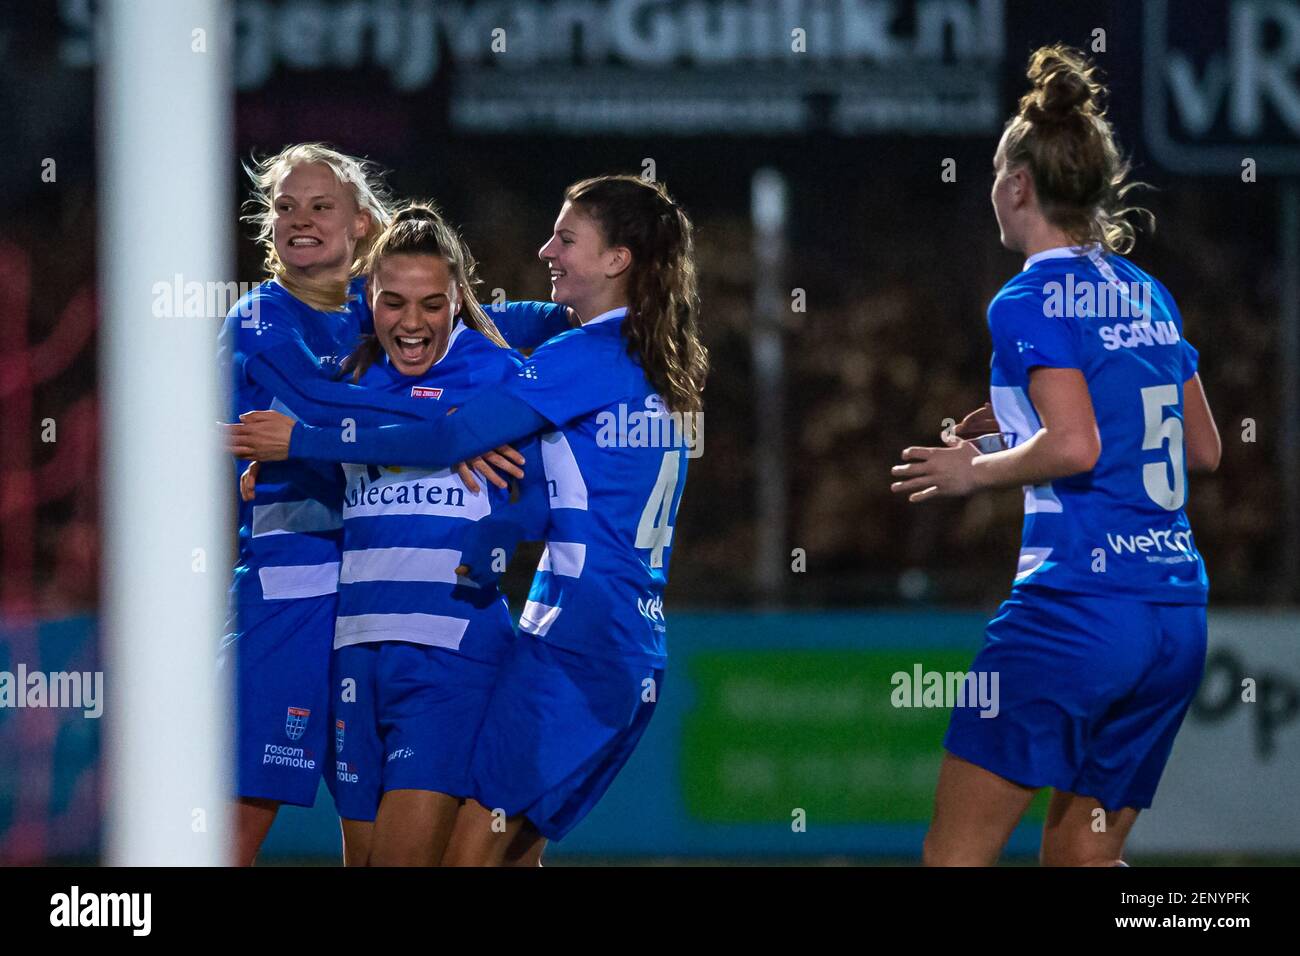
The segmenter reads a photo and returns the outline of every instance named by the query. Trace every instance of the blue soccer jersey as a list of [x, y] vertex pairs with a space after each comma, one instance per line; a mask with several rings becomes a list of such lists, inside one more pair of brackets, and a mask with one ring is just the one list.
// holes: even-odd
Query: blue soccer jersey
[[[226, 318], [220, 337], [220, 357], [233, 383], [233, 414], [271, 408], [294, 417], [335, 424], [347, 418], [359, 427], [402, 420], [418, 422], [431, 414], [425, 402], [328, 379], [362, 336], [372, 331], [372, 319], [364, 298], [364, 277], [352, 280], [347, 307], [340, 312], [320, 312], [306, 305], [273, 280], [265, 282], [238, 303]], [[307, 597], [336, 592], [342, 522], [338, 509], [340, 473], [327, 463], [298, 460], [263, 464], [258, 478], [257, 501], [240, 504], [240, 556], [235, 575], [235, 592], [240, 602]], [[492, 312], [502, 331], [522, 348], [535, 345], [567, 323], [565, 308], [551, 303], [511, 302]], [[236, 465], [236, 477], [246, 463]]]
[[[337, 506], [340, 480], [336, 467], [309, 462], [286, 461], [263, 464], [259, 473], [256, 502], [240, 502], [239, 559], [235, 572], [234, 592], [239, 602], [310, 597], [336, 592], [342, 523]], [[296, 298], [275, 280], [267, 280], [250, 292], [229, 312], [219, 336], [219, 357], [231, 383], [234, 416], [257, 409], [287, 410], [276, 394], [247, 374], [247, 367], [259, 354], [287, 345], [302, 345], [325, 371], [333, 370], [352, 351], [361, 335], [371, 330], [370, 313], [364, 299], [364, 278], [353, 279], [346, 308], [336, 312], [320, 312]], [[245, 465], [236, 464], [236, 478]]]
[[[506, 599], [494, 585], [456, 576], [455, 569], [465, 561], [466, 543], [488, 533], [505, 560], [520, 539], [541, 539], [548, 514], [545, 490], [539, 470], [528, 469], [514, 505], [509, 492], [482, 480], [480, 491], [472, 494], [454, 471], [344, 463], [346, 479], [342, 510], [344, 530], [335, 647], [379, 641], [400, 641], [446, 648], [483, 660], [496, 660], [506, 651], [513, 627]], [[422, 400], [448, 411], [485, 388], [497, 387], [515, 374], [521, 362], [512, 351], [497, 346], [460, 322], [454, 328], [445, 354], [422, 376], [402, 376], [384, 356], [364, 372], [359, 385]], [[539, 458], [536, 439], [518, 446], [526, 461]]]
[[515, 376], [508, 390], [559, 428], [541, 435], [541, 454], [552, 512], [544, 551], [518, 628], [556, 645], [589, 655], [662, 663], [666, 654], [663, 600], [673, 540], [673, 529], [687, 474], [687, 457], [679, 417], [670, 415], [640, 366], [628, 353], [621, 326], [627, 309], [617, 309], [556, 337], [537, 349]]
[[1052, 249], [1030, 257], [1023, 270], [1000, 290], [989, 306], [988, 321], [992, 337], [991, 402], [1005, 439], [1012, 444], [1027, 440], [1042, 426], [1029, 397], [1029, 372], [1036, 367], [1079, 369], [1087, 382], [1101, 439], [1101, 455], [1092, 471], [1025, 488], [1025, 514], [1020, 556], [1013, 589], [1038, 588], [1173, 604], [1205, 604], [1209, 582], [1184, 509], [1187, 487], [1183, 437], [1183, 386], [1197, 371], [1197, 351], [1184, 339], [1182, 318], [1170, 294], [1158, 281], [1119, 255], [1105, 255], [1095, 246], [1086, 250]]

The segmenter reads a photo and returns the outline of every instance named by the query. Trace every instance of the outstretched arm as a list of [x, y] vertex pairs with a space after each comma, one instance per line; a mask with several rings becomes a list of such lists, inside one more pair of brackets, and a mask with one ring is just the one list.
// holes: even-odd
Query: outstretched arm
[[444, 410], [433, 402], [410, 398], [331, 379], [322, 372], [315, 357], [302, 343], [290, 341], [260, 351], [247, 360], [244, 374], [271, 392], [298, 419], [315, 424], [332, 424], [347, 416], [360, 426], [375, 427], [383, 425], [419, 421], [442, 416]]
[[[296, 418], [313, 424], [328, 425], [348, 419], [356, 426], [372, 427], [444, 417], [444, 410], [436, 403], [357, 386], [328, 378], [320, 369], [314, 356], [300, 340], [295, 339], [260, 350], [245, 363], [245, 374], [271, 392]], [[494, 452], [468, 459], [458, 469], [469, 490], [476, 493], [480, 486], [472, 473], [476, 472], [498, 487], [505, 488], [507, 483], [495, 470], [521, 478], [519, 455], [512, 449], [502, 446]], [[251, 483], [256, 477], [255, 470], [249, 477], [250, 488], [245, 490], [241, 478], [241, 492], [251, 501]]]
[[507, 302], [498, 308], [494, 305], [486, 306], [486, 311], [508, 343], [512, 348], [530, 350], [536, 348], [549, 339], [574, 327], [572, 312], [568, 307], [551, 302], [525, 301], [521, 302]]
[[269, 411], [246, 413], [239, 424], [228, 427], [228, 447], [237, 457], [268, 461], [296, 458], [330, 461], [431, 468], [443, 468], [552, 428], [551, 422], [526, 403], [501, 389], [472, 398], [452, 414], [426, 422], [369, 428], [346, 425], [341, 420], [351, 415], [340, 415], [331, 426], [312, 426]]

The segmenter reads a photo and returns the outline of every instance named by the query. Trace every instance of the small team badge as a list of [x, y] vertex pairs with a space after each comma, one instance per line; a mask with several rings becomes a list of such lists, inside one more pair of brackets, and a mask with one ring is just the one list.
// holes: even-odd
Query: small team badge
[[335, 735], [335, 739], [336, 753], [341, 753], [344, 747], [345, 731], [345, 723], [342, 719], [336, 720]]
[[410, 394], [412, 398], [423, 398], [440, 399], [444, 389], [439, 387], [421, 386], [412, 386]]
[[289, 740], [299, 740], [303, 735], [307, 725], [310, 713], [309, 709], [293, 707], [288, 707], [285, 728]]

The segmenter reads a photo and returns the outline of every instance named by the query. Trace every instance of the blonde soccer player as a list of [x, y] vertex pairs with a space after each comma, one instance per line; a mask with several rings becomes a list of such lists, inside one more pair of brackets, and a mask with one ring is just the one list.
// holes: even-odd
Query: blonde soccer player
[[1037, 50], [1028, 63], [1031, 88], [1006, 126], [994, 157], [992, 202], [1004, 246], [1025, 256], [1023, 267], [990, 302], [987, 320], [992, 339], [991, 406], [1000, 435], [983, 454], [973, 441], [904, 450], [891, 488], [916, 503], [997, 488], [1024, 487], [1025, 514], [1021, 549], [1011, 593], [989, 625], [971, 672], [999, 675], [996, 716], [970, 705], [953, 708], [923, 860], [932, 865], [994, 864], [1038, 788], [1053, 788], [1040, 855], [1047, 865], [1120, 865], [1125, 841], [1139, 811], [1150, 806], [1176, 735], [1198, 687], [1205, 662], [1208, 577], [1185, 511], [1188, 472], [1217, 468], [1221, 444], [1197, 373], [1198, 353], [1183, 336], [1183, 319], [1168, 289], [1126, 257], [1135, 236], [1123, 205], [1127, 169], [1102, 106], [1103, 88], [1082, 53], [1059, 45]]

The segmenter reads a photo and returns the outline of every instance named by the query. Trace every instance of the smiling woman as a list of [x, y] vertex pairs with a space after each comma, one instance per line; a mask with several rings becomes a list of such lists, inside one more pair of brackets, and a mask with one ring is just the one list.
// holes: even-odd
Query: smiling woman
[[[256, 188], [249, 220], [257, 225], [271, 278], [246, 295], [227, 316], [220, 337], [221, 356], [231, 380], [234, 417], [274, 406], [305, 418], [312, 409], [335, 422], [344, 415], [360, 424], [443, 416], [453, 397], [436, 387], [408, 384], [392, 393], [333, 380], [347, 357], [358, 381], [384, 349], [374, 333], [362, 268], [389, 256], [420, 261], [424, 273], [383, 270], [385, 336], [408, 338], [408, 357], [425, 372], [454, 344], [453, 320], [459, 307], [464, 329], [481, 331], [485, 347], [504, 356], [501, 337], [472, 294], [473, 262], [453, 231], [429, 207], [407, 208], [377, 243], [390, 217], [365, 163], [318, 144], [291, 146], [249, 170]], [[264, 755], [286, 734], [316, 755], [325, 752], [328, 739], [329, 669], [336, 627], [342, 535], [337, 468], [308, 461], [250, 467], [240, 481], [240, 557], [234, 573], [233, 602], [221, 656], [236, 671], [239, 861], [251, 864], [282, 802], [311, 806], [323, 768], [320, 759], [295, 768], [267, 762]], [[501, 314], [524, 348], [538, 343], [557, 326], [567, 327], [567, 310], [547, 303], [507, 303]], [[517, 475], [516, 463], [493, 453], [457, 467], [457, 477], [472, 494], [480, 491], [471, 468], [501, 490], [507, 486], [492, 466]], [[351, 862], [365, 862], [370, 846], [364, 837], [344, 847]]]
[[374, 165], [340, 153], [321, 143], [296, 144], [245, 168], [256, 187], [245, 219], [258, 227], [257, 240], [264, 246], [266, 271], [302, 301], [317, 309], [334, 310], [346, 304], [349, 278], [357, 275], [379, 229], [387, 223], [389, 216]]
[[[339, 522], [320, 468], [301, 463], [267, 469], [256, 501], [240, 504], [239, 559], [234, 570], [230, 614], [221, 653], [223, 664], [235, 672], [238, 862], [251, 865], [282, 803], [312, 805], [319, 785], [320, 762], [287, 767], [266, 758], [287, 736], [315, 755], [326, 751], [329, 654], [333, 637], [339, 557]], [[389, 214], [372, 171], [362, 161], [318, 144], [298, 144], [246, 168], [255, 186], [248, 220], [256, 225], [270, 278], [244, 296], [227, 316], [219, 338], [219, 359], [230, 386], [234, 415], [269, 405], [283, 392], [275, 377], [276, 356], [285, 351], [304, 357], [308, 375], [340, 362], [371, 322], [357, 273], [375, 232], [387, 224]]]
[[457, 234], [431, 203], [412, 202], [395, 215], [391, 227], [379, 236], [366, 258], [365, 269], [369, 276], [369, 292], [374, 320], [374, 335], [365, 339], [346, 365], [356, 383], [375, 360], [385, 354], [402, 375], [423, 375], [445, 353], [455, 317], [500, 347], [507, 343], [479, 302], [474, 290], [477, 266]]
[[[544, 553], [519, 622], [520, 637], [504, 664], [472, 752], [471, 797], [458, 812], [446, 862], [499, 865], [512, 860], [538, 860], [546, 840], [563, 838], [595, 806], [631, 755], [651, 719], [662, 685], [667, 649], [663, 599], [690, 447], [659, 448], [633, 441], [609, 443], [601, 423], [613, 409], [631, 407], [682, 413], [699, 411], [709, 359], [700, 339], [692, 222], [663, 186], [625, 174], [584, 180], [569, 187], [551, 235], [538, 252], [553, 277], [553, 297], [571, 307], [583, 324], [544, 343], [515, 374], [460, 406], [457, 414], [421, 423], [339, 428], [338, 418], [319, 424], [265, 412], [249, 415], [228, 433], [231, 451], [266, 462], [297, 459], [436, 469], [504, 442], [541, 434], [540, 458], [551, 506]], [[399, 319], [391, 323], [395, 343], [409, 331], [414, 360], [422, 324]], [[375, 824], [375, 853], [381, 848], [381, 821]]]
[[[518, 539], [540, 537], [549, 513], [542, 472], [535, 467], [521, 486], [477, 491], [449, 468], [399, 468], [367, 463], [343, 463], [345, 488], [334, 505], [341, 513], [343, 534], [330, 687], [353, 686], [356, 693], [331, 700], [329, 722], [335, 729], [336, 770], [326, 775], [343, 823], [345, 850], [350, 864], [438, 865], [449, 841], [460, 801], [469, 795], [470, 754], [501, 664], [514, 636], [507, 603], [478, 555], [491, 552], [495, 560], [507, 560]], [[301, 421], [329, 425], [374, 394], [411, 397], [439, 418], [479, 392], [495, 389], [514, 376], [519, 363], [474, 296], [474, 262], [455, 231], [431, 205], [411, 204], [402, 210], [374, 244], [366, 261], [375, 329], [343, 364], [356, 387], [338, 403], [294, 403]], [[520, 448], [535, 463], [542, 458], [535, 439]], [[467, 560], [479, 573], [465, 577]]]

